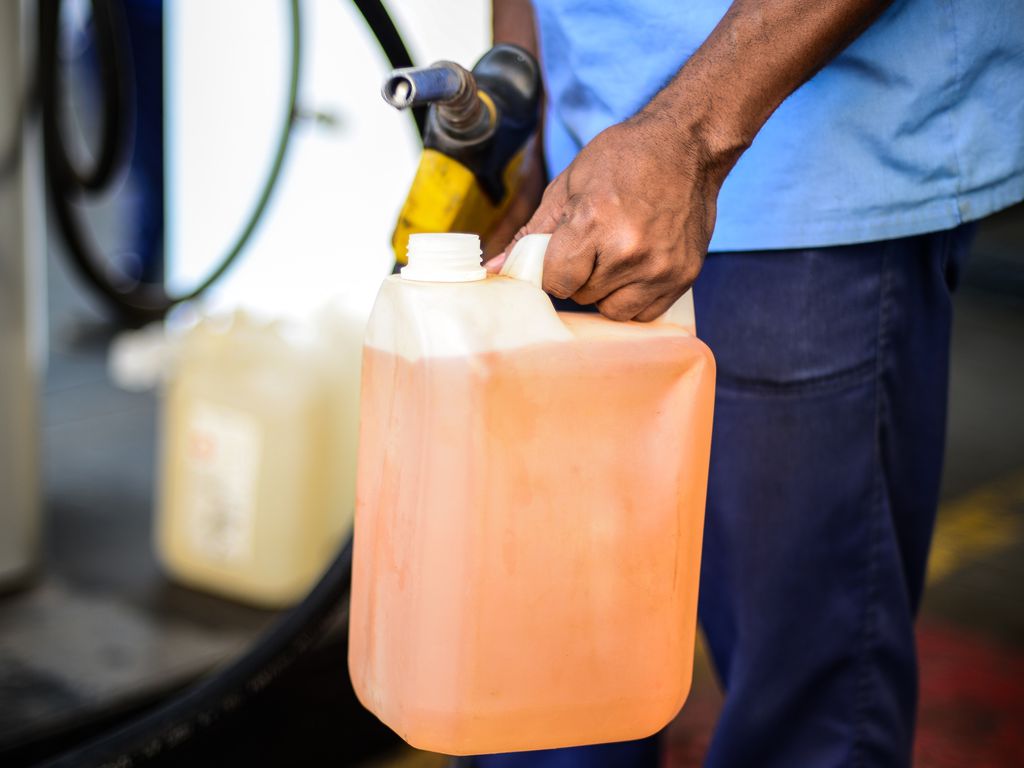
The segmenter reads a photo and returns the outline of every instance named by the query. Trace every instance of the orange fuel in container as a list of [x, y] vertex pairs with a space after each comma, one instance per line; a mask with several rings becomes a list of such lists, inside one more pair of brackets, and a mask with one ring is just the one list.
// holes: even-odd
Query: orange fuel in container
[[713, 406], [714, 360], [691, 330], [670, 322], [618, 323], [596, 316], [556, 312], [538, 286], [546, 237], [525, 237], [506, 265], [507, 277], [480, 274], [478, 240], [468, 235], [415, 235], [410, 244], [410, 267], [384, 284], [371, 317], [364, 357], [349, 661], [353, 683], [362, 703], [415, 747], [451, 754], [476, 754], [578, 745], [646, 737], [665, 726], [680, 708], [689, 690], [692, 669], [702, 531]]

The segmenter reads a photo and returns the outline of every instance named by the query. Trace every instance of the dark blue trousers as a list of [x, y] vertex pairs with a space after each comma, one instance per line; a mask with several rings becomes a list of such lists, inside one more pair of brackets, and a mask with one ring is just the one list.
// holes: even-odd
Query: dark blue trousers
[[[813, 768], [910, 766], [917, 688], [913, 619], [919, 603], [938, 498], [946, 416], [952, 289], [974, 229], [965, 228], [886, 242], [806, 250], [710, 254], [695, 288], [698, 331], [717, 357], [718, 379], [700, 593], [700, 618], [727, 698], [705, 763], [714, 768]], [[659, 762], [656, 738], [637, 742], [474, 758], [480, 768], [655, 768]]]

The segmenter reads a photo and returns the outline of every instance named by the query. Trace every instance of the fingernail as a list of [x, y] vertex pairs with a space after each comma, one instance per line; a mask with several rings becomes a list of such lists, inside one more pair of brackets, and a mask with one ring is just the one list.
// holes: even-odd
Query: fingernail
[[485, 269], [489, 272], [496, 273], [500, 271], [506, 259], [506, 252], [502, 252], [484, 263]]

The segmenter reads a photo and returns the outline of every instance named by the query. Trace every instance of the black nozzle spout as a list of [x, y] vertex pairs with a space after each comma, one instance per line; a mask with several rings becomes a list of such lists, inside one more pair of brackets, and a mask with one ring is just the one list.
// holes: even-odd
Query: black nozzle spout
[[492, 117], [478, 94], [476, 82], [472, 74], [455, 62], [441, 61], [427, 67], [414, 67], [395, 70], [385, 81], [381, 91], [384, 100], [399, 110], [424, 105], [436, 104], [438, 121], [445, 130], [456, 136], [466, 137], [486, 132], [491, 127]]
[[466, 91], [475, 89], [471, 74], [458, 65], [450, 62], [439, 62], [427, 67], [413, 67], [394, 70], [386, 80], [382, 88], [382, 95], [387, 102], [397, 109], [401, 109], [441, 102], [447, 102], [463, 97]]

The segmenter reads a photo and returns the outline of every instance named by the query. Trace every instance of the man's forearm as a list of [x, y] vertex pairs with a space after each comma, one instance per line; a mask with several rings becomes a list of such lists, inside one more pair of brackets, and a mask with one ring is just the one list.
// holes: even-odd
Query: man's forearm
[[710, 36], [673, 79], [635, 118], [666, 118], [701, 139], [723, 178], [776, 108], [800, 86], [858, 36], [882, 13], [892, 0], [831, 0], [822, 3], [803, 0], [736, 0]]
[[530, 52], [534, 57], [538, 57], [538, 47], [532, 3], [528, 0], [492, 0], [492, 19], [493, 43], [510, 43], [518, 45]]

